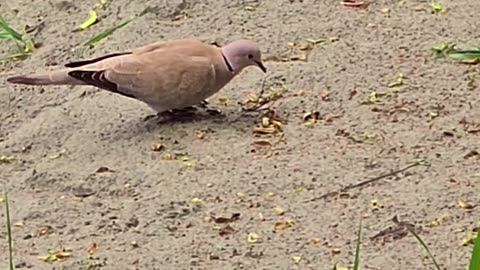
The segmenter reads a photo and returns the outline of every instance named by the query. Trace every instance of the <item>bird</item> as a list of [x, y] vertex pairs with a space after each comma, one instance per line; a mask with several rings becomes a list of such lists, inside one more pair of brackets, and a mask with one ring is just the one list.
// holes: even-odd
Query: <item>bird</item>
[[177, 39], [179, 40], [160, 41], [122, 52], [116, 52], [92, 59], [71, 62], [56, 70], [36, 74], [12, 76], [7, 78], [7, 82], [14, 84], [33, 85], [90, 85], [129, 98], [141, 101], [159, 114], [169, 111], [190, 108], [199, 104], [219, 91], [246, 67], [255, 66], [265, 73], [268, 71], [262, 61], [262, 55], [258, 45], [254, 41], [246, 39], [239, 39], [222, 46], [203, 42], [195, 39]]

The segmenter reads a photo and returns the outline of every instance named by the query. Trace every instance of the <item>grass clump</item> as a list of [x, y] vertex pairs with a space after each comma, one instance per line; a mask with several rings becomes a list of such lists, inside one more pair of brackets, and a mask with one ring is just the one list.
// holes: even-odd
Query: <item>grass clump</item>
[[0, 15], [0, 39], [11, 41], [13, 41], [18, 49], [17, 53], [5, 57], [2, 59], [23, 59], [30, 55], [33, 51], [35, 46], [33, 42], [26, 33], [22, 34], [16, 30], [12, 28], [6, 20]]

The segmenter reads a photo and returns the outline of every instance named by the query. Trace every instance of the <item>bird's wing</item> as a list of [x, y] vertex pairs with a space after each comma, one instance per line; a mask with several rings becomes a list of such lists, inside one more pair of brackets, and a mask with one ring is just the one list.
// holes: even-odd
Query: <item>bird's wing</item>
[[102, 69], [74, 70], [69, 72], [69, 75], [84, 82], [115, 93], [125, 96], [138, 99], [150, 103], [154, 103], [159, 100], [164, 99], [175, 101], [176, 98], [188, 99], [190, 95], [193, 98], [205, 91], [215, 86], [215, 70], [211, 58], [204, 56], [186, 56], [182, 54], [174, 53], [170, 53], [169, 50], [156, 50], [149, 53], [145, 53], [140, 55], [130, 55], [122, 57], [120, 61], [113, 61], [111, 66], [105, 65], [98, 65]]

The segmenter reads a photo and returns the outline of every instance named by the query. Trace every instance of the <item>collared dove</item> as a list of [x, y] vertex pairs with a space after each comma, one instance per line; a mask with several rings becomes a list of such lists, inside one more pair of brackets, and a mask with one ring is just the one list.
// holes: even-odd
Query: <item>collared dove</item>
[[187, 39], [178, 40], [155, 43], [126, 52], [116, 53], [89, 60], [74, 62], [66, 64], [64, 69], [38, 74], [8, 77], [7, 81], [11, 83], [31, 85], [92, 85], [105, 90], [142, 101], [158, 113], [198, 105], [204, 100], [217, 92], [245, 68], [254, 65], [266, 73], [266, 69], [262, 62], [260, 50], [254, 42], [249, 40], [238, 40], [221, 47], [207, 44], [197, 40]]

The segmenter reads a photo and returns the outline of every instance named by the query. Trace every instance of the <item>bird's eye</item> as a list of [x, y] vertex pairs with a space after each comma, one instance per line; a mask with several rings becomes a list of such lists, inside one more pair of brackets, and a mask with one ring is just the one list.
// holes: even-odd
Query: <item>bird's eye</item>
[[250, 60], [251, 58], [252, 60], [253, 56], [252, 54], [248, 54], [247, 56]]

